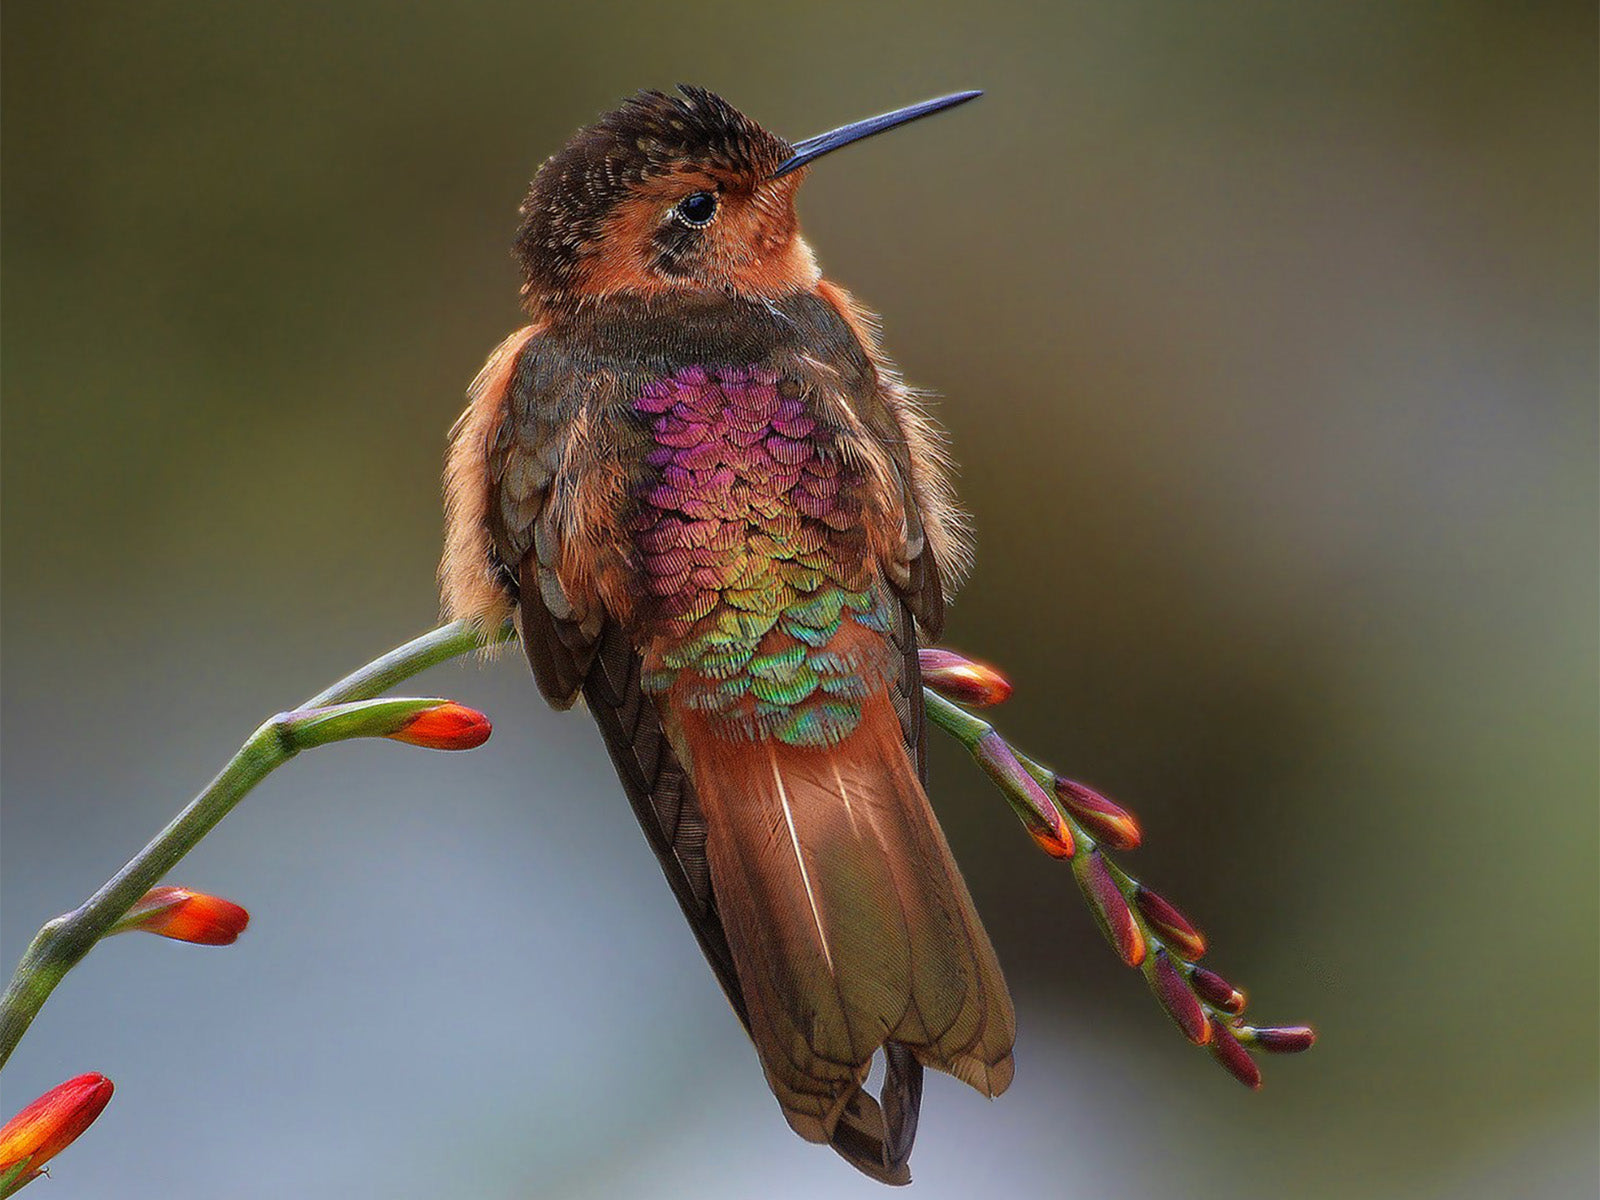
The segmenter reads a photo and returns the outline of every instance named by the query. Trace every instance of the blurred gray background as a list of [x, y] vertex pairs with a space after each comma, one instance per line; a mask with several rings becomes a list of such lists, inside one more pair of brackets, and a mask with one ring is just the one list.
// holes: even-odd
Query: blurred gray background
[[[572, 130], [638, 87], [702, 82], [791, 138], [957, 87], [989, 88], [981, 103], [830, 159], [807, 184], [801, 212], [826, 270], [886, 314], [887, 342], [914, 382], [939, 390], [980, 539], [977, 571], [953, 613], [948, 642], [1007, 667], [1017, 692], [998, 719], [1022, 747], [1121, 798], [1144, 818], [1147, 846], [1123, 861], [1196, 916], [1264, 1022], [1315, 1022], [1324, 1040], [1309, 1057], [1266, 1060], [1267, 1088], [1251, 1096], [1182, 1039], [1095, 933], [1065, 868], [1042, 857], [959, 752], [937, 748], [933, 795], [1008, 970], [1021, 1010], [1016, 1086], [995, 1104], [932, 1077], [916, 1160], [916, 1195], [1335, 1197], [1583, 1196], [1596, 1177], [1596, 14], [1583, 4], [1140, 2], [924, 5], [11, 3], [4, 11], [4, 969], [37, 926], [91, 891], [174, 812], [260, 720], [432, 622], [442, 438], [483, 355], [519, 321], [508, 245], [526, 178]], [[884, 1193], [788, 1132], [580, 714], [548, 714], [517, 658], [442, 668], [413, 686], [487, 709], [498, 733], [471, 756], [364, 743], [318, 751], [268, 781], [172, 877], [247, 904], [253, 927], [228, 951], [127, 937], [102, 946], [62, 985], [5, 1074], [6, 1112], [72, 1073], [101, 1070], [119, 1085], [110, 1110], [37, 1191], [47, 1197], [865, 1197]]]

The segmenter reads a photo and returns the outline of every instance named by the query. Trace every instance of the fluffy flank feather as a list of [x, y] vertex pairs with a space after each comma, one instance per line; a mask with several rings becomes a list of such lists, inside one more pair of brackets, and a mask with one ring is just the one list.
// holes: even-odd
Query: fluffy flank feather
[[519, 355], [538, 329], [527, 325], [507, 337], [493, 352], [469, 388], [467, 406], [452, 428], [445, 475], [446, 515], [445, 551], [439, 569], [444, 614], [451, 619], [468, 618], [490, 631], [510, 615], [512, 605], [502, 582], [491, 570], [492, 542], [488, 521], [492, 478], [488, 463], [490, 447], [505, 420], [507, 395]]

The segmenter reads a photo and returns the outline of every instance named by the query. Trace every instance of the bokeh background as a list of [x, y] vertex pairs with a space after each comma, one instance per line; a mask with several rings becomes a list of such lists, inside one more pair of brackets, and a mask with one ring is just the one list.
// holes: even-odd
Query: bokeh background
[[[915, 1163], [918, 1195], [1333, 1197], [1583, 1196], [1596, 1179], [1596, 28], [1592, 4], [1155, 2], [701, 5], [13, 3], [4, 6], [4, 966], [45, 918], [82, 898], [162, 823], [261, 719], [433, 621], [442, 438], [482, 357], [518, 320], [508, 243], [526, 177], [569, 132], [638, 87], [703, 82], [791, 138], [956, 87], [988, 87], [983, 102], [828, 160], [808, 183], [801, 213], [827, 270], [885, 313], [888, 343], [914, 381], [939, 390], [981, 542], [977, 571], [952, 615], [949, 642], [1008, 667], [1017, 691], [1000, 719], [1019, 744], [1129, 803], [1148, 833], [1129, 865], [1201, 919], [1219, 969], [1249, 986], [1260, 1020], [1317, 1023], [1323, 1043], [1307, 1058], [1267, 1060], [1267, 1089], [1251, 1096], [1184, 1042], [1097, 937], [1065, 869], [1037, 854], [959, 752], [936, 749], [934, 798], [1014, 984], [1021, 1020], [1016, 1087], [995, 1104], [932, 1078]], [[55, 1197], [866, 1197], [881, 1192], [786, 1129], [581, 717], [546, 712], [517, 658], [442, 668], [416, 686], [489, 710], [498, 735], [470, 757], [355, 744], [308, 755], [261, 787], [173, 877], [247, 903], [252, 930], [226, 952], [129, 937], [103, 946], [61, 987], [6, 1072], [6, 1111], [70, 1074], [99, 1069], [119, 1085], [113, 1106], [40, 1189]]]

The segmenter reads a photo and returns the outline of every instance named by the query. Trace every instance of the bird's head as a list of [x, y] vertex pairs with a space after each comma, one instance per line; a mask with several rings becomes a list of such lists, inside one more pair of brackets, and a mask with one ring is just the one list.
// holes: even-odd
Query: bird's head
[[794, 196], [809, 164], [822, 155], [856, 140], [974, 98], [979, 92], [958, 93], [865, 120], [795, 144], [782, 140], [708, 90], [680, 85], [678, 96], [644, 91], [578, 133], [540, 168], [524, 203], [516, 250], [523, 272], [523, 294], [531, 310], [548, 312], [617, 294], [652, 296], [683, 290], [715, 290], [753, 298], [770, 298], [814, 286], [819, 276], [812, 253], [799, 232]]

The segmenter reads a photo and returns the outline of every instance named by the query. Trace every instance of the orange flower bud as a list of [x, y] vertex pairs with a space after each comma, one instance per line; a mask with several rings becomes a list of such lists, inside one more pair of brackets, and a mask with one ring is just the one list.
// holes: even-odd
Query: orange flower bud
[[248, 924], [249, 914], [243, 907], [222, 898], [176, 886], [159, 886], [146, 893], [113, 928], [112, 932], [143, 931], [178, 940], [204, 945], [228, 945], [233, 943]]
[[9, 1195], [42, 1172], [44, 1165], [85, 1131], [107, 1105], [114, 1090], [110, 1080], [96, 1073], [87, 1073], [63, 1083], [31, 1102], [0, 1129], [0, 1195]]
[[445, 750], [465, 750], [479, 747], [489, 738], [492, 728], [486, 714], [452, 701], [447, 701], [419, 713], [387, 736], [393, 740], [426, 748]]
[[989, 707], [1005, 701], [1013, 691], [1010, 682], [994, 668], [945, 649], [927, 648], [919, 650], [918, 655], [923, 683], [949, 700], [975, 707]]

